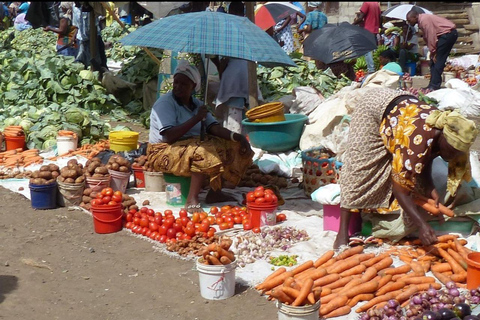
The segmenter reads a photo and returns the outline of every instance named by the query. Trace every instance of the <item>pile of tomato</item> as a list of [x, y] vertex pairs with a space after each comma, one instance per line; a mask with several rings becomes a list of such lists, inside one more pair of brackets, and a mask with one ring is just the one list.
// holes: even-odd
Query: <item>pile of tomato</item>
[[89, 203], [93, 206], [117, 206], [122, 204], [123, 193], [120, 191], [114, 191], [112, 188], [108, 187], [103, 189], [99, 192], [96, 195]]
[[278, 198], [275, 194], [273, 190], [269, 189], [265, 189], [263, 186], [259, 186], [254, 189], [254, 190], [247, 193], [246, 198], [247, 205], [250, 204], [258, 205], [261, 204], [271, 204], [273, 205], [278, 203]]

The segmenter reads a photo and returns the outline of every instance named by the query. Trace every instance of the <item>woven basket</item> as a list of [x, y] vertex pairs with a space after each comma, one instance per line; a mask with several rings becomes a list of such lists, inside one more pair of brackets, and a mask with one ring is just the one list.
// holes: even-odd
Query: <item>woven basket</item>
[[333, 152], [323, 146], [310, 149], [301, 152], [303, 168], [303, 186], [305, 194], [308, 196], [314, 191], [320, 187], [332, 183], [337, 183], [339, 177], [339, 173], [342, 163], [337, 161]]

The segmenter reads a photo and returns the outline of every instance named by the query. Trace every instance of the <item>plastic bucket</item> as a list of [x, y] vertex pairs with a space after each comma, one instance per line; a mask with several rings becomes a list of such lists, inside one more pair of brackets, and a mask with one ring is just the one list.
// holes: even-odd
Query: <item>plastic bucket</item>
[[85, 182], [77, 184], [64, 183], [57, 181], [58, 185], [59, 195], [57, 199], [59, 207], [72, 206], [79, 206], [82, 201], [83, 192], [85, 188]]
[[120, 231], [123, 227], [123, 223], [122, 218], [123, 218], [121, 205], [116, 206], [92, 206], [91, 210], [93, 218], [95, 232], [101, 234], [112, 233]]
[[146, 183], [145, 182], [145, 176], [143, 167], [140, 167], [132, 166], [132, 170], [134, 175], [135, 185], [138, 188], [145, 188]]
[[186, 202], [187, 197], [190, 189], [191, 177], [186, 177], [176, 176], [172, 174], [163, 173], [163, 177], [165, 181], [165, 190], [167, 198], [167, 204], [174, 206], [183, 206]]
[[477, 289], [480, 285], [480, 252], [473, 252], [468, 254], [466, 259], [467, 265], [467, 289], [471, 290], [472, 289]]
[[247, 204], [247, 209], [250, 214], [251, 218], [251, 224], [253, 228], [257, 227], [268, 226], [272, 226], [276, 224], [276, 216], [277, 204], [260, 205], [258, 204]]
[[280, 302], [277, 302], [278, 314], [278, 320], [319, 320], [319, 315], [320, 301], [316, 301], [318, 302], [313, 305], [297, 306], [292, 306], [284, 304]]
[[116, 152], [125, 151], [129, 151], [137, 149], [138, 140], [139, 134], [138, 132], [130, 131], [114, 131], [109, 133], [109, 137], [110, 149]]
[[[144, 173], [145, 181], [144, 185], [145, 187], [145, 191], [152, 192], [165, 192], [166, 189], [164, 175], [162, 172], [151, 172], [145, 171]], [[188, 196], [188, 192], [187, 190], [187, 194]]]
[[31, 204], [32, 208], [37, 209], [55, 209], [57, 206], [57, 183], [56, 182], [46, 185], [39, 185], [29, 184], [31, 199]]
[[408, 72], [410, 75], [411, 76], [415, 76], [416, 72], [416, 64], [418, 63], [414, 62], [407, 62], [406, 65]]
[[445, 72], [443, 73], [444, 81], [445, 83], [452, 79], [456, 78], [456, 73], [454, 72]]
[[4, 136], [6, 148], [7, 151], [16, 149], [21, 148], [21, 149], [25, 149], [25, 136], [18, 136], [14, 137], [10, 136]]
[[57, 136], [56, 140], [57, 142], [57, 153], [59, 156], [62, 155], [69, 153], [69, 152], [77, 149], [77, 144], [78, 138], [73, 136]]
[[271, 102], [251, 109], [246, 112], [246, 116], [250, 121], [255, 122], [260, 122], [264, 123], [269, 122], [274, 122], [285, 121], [284, 108], [283, 103], [279, 102]]
[[100, 191], [104, 188], [110, 187], [111, 177], [112, 176], [107, 176], [109, 177], [100, 178], [86, 177], [86, 187], [91, 189], [93, 191]]
[[199, 273], [199, 281], [201, 296], [206, 299], [213, 300], [222, 300], [233, 296], [235, 292], [235, 278], [236, 260], [227, 265], [206, 265], [202, 263], [204, 257], [199, 257], [196, 262], [196, 267]]
[[121, 172], [113, 170], [108, 170], [111, 177], [110, 187], [115, 191], [121, 191], [123, 194], [126, 191], [131, 173], [129, 172]]
[[425, 60], [421, 60], [421, 75], [424, 76], [430, 74], [430, 65], [429, 61]]
[[[341, 212], [340, 208], [340, 204], [336, 205], [323, 205], [323, 227], [324, 231], [329, 230], [338, 232], [340, 225], [340, 214]], [[349, 224], [349, 234], [350, 236], [362, 230], [362, 221], [360, 213], [356, 212], [352, 212]]]

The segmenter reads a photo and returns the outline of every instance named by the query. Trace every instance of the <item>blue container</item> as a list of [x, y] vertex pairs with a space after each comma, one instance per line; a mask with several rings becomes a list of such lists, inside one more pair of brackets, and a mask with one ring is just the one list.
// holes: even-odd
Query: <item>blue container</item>
[[29, 184], [30, 191], [31, 197], [31, 202], [32, 208], [37, 209], [53, 209], [57, 208], [57, 183], [56, 182], [46, 185], [39, 185]]
[[406, 66], [408, 70], [409, 75], [410, 73], [410, 76], [415, 76], [416, 72], [416, 62], [408, 62], [407, 61]]
[[242, 124], [248, 135], [251, 146], [270, 152], [284, 152], [294, 149], [298, 146], [303, 130], [305, 124], [308, 119], [307, 115], [299, 114], [285, 114], [286, 121], [266, 123], [259, 123], [251, 122], [247, 119], [242, 120]]

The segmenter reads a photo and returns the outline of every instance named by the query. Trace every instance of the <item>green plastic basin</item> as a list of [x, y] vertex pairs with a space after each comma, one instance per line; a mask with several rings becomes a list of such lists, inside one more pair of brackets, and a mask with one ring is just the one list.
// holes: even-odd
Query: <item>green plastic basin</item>
[[270, 152], [284, 152], [294, 149], [298, 146], [303, 130], [305, 124], [308, 119], [307, 115], [299, 114], [285, 114], [286, 121], [266, 123], [259, 123], [251, 122], [247, 119], [242, 120], [242, 124], [248, 135], [251, 146]]

